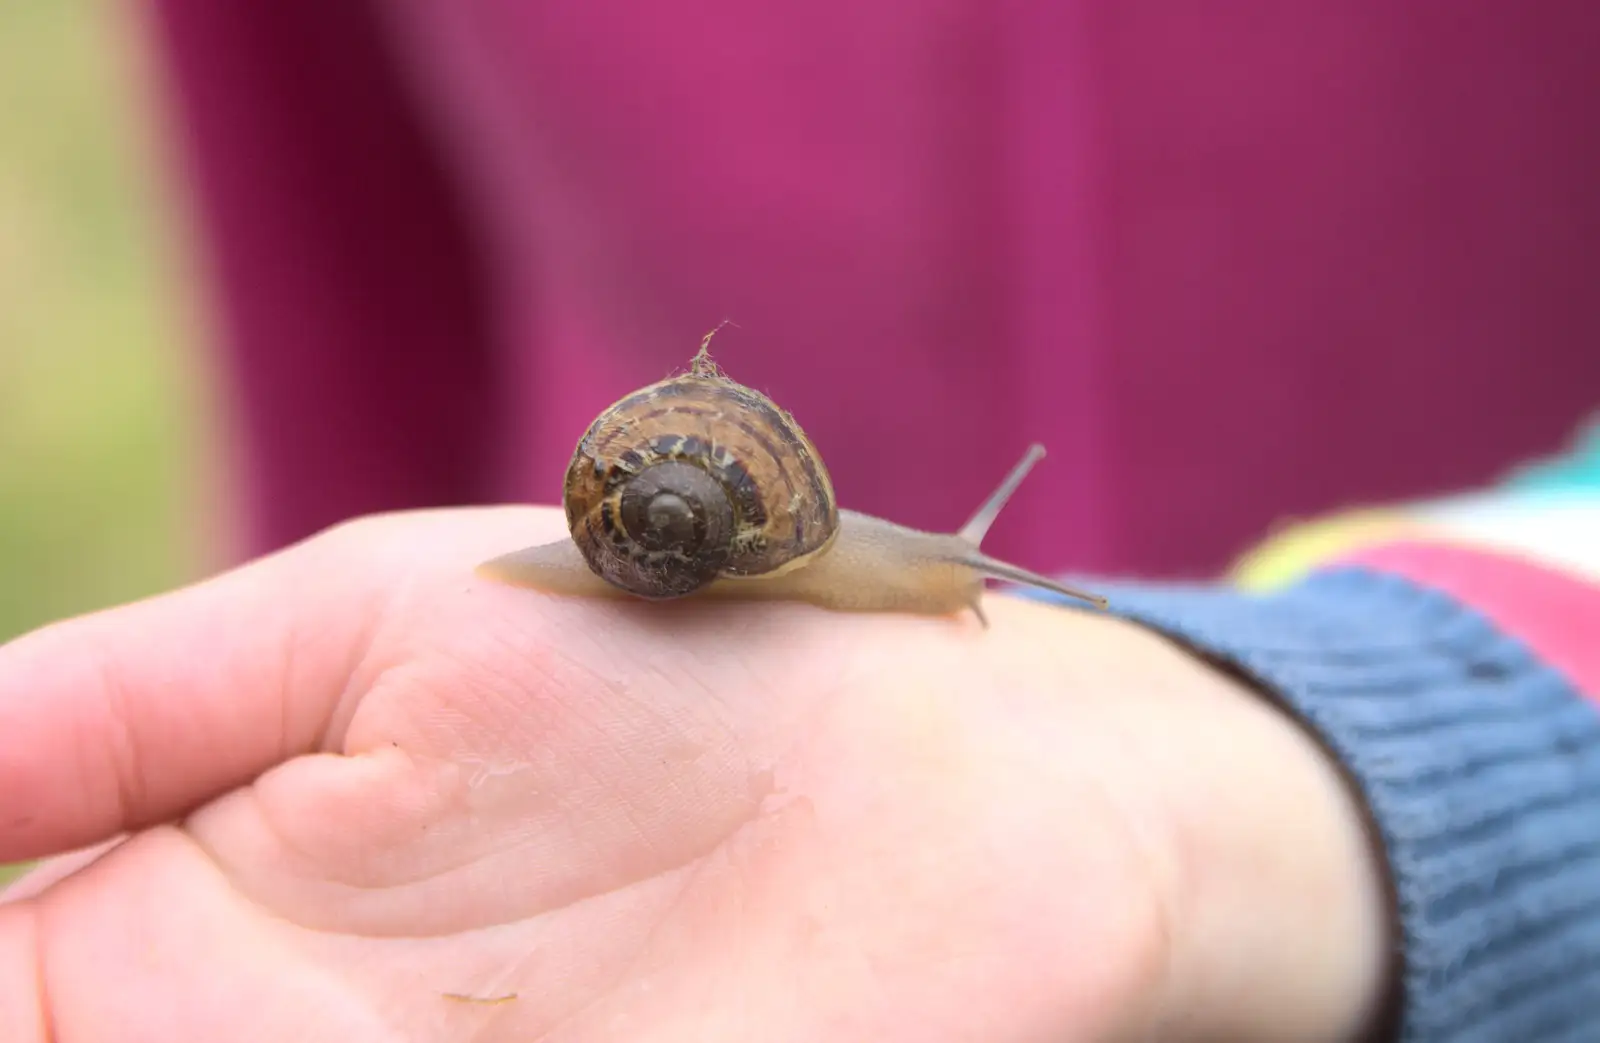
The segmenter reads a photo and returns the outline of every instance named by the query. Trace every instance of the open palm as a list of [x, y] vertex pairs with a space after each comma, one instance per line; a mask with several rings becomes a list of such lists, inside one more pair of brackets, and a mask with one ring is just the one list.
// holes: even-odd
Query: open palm
[[0, 905], [0, 1036], [10, 1041], [525, 1041], [1002, 1041], [1139, 1038], [1172, 1011], [1178, 862], [1171, 817], [1129, 700], [1096, 681], [1095, 667], [1123, 645], [1154, 640], [1113, 621], [993, 597], [988, 631], [969, 620], [840, 617], [801, 606], [649, 605], [561, 601], [475, 579], [472, 564], [501, 550], [558, 534], [557, 511], [508, 509], [399, 515], [351, 524], [270, 559], [166, 597], [46, 629], [0, 650], [0, 857], [35, 855], [126, 836], [103, 854], [48, 866]]

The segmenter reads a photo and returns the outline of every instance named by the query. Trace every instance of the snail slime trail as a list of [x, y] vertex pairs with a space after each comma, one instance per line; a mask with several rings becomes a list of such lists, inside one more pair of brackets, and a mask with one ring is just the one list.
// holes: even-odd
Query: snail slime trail
[[988, 578], [1036, 587], [1104, 609], [1107, 600], [981, 553], [980, 542], [1045, 449], [1034, 444], [957, 533], [928, 533], [837, 506], [830, 475], [815, 448], [793, 417], [770, 398], [727, 377], [708, 354], [714, 329], [702, 342], [687, 372], [629, 393], [601, 413], [581, 436], [565, 473], [562, 502], [571, 538], [516, 550], [481, 564], [477, 572], [499, 582], [564, 596], [666, 600], [689, 597], [757, 601], [797, 601], [840, 612], [953, 615], [969, 609], [987, 626], [980, 602]]

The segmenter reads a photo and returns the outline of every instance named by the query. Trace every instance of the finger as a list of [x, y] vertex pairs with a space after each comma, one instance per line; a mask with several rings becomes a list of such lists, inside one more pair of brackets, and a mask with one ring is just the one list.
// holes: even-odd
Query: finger
[[294, 595], [290, 577], [297, 572], [298, 549], [179, 591], [45, 627], [0, 648], [0, 860], [27, 858], [85, 845], [181, 812], [188, 805], [245, 780], [284, 757], [313, 745], [326, 723], [340, 665], [353, 628], [339, 623], [345, 612], [324, 612], [320, 621]]
[[8, 884], [0, 888], [0, 906], [17, 903], [37, 896], [56, 884], [76, 874], [125, 842], [128, 835], [119, 835], [88, 847], [56, 856], [33, 866]]
[[290, 757], [335, 743], [354, 672], [393, 592], [434, 572], [470, 579], [472, 564], [529, 536], [547, 535], [556, 512], [525, 509], [405, 513], [351, 523], [272, 557], [173, 593], [45, 627], [0, 648], [0, 862], [25, 859], [83, 846], [184, 813]]
[[0, 906], [0, 1039], [22, 1043], [46, 1043], [52, 1038], [45, 1013], [38, 955], [38, 919], [33, 908], [21, 905]]

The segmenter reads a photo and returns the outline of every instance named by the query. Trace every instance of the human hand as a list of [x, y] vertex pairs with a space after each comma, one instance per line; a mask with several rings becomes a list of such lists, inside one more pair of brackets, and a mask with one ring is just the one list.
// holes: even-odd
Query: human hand
[[475, 579], [476, 561], [562, 531], [559, 512], [522, 508], [419, 513], [364, 520], [185, 591], [47, 628], [0, 649], [0, 861], [100, 845], [46, 864], [0, 903], [0, 1038], [10, 1041], [331, 1040], [771, 1041], [1336, 1040], [1356, 1038], [1385, 973], [1381, 888], [1352, 800], [1315, 744], [1257, 697], [1139, 629], [1107, 617], [990, 596], [987, 632], [969, 620], [834, 615], [806, 607], [561, 601]]

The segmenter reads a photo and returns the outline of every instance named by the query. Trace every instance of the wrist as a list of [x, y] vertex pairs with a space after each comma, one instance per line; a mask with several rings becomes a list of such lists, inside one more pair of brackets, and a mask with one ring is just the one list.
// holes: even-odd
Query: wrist
[[1393, 972], [1393, 920], [1382, 850], [1359, 799], [1339, 765], [1310, 732], [1264, 694], [1174, 650], [1194, 677], [1184, 715], [1171, 714], [1166, 724], [1190, 762], [1176, 765], [1167, 782], [1192, 917], [1175, 975], [1188, 994], [1179, 1000], [1222, 1038], [1348, 1041], [1365, 1038], [1388, 994]]
[[1084, 618], [1074, 624], [1091, 629], [1075, 652], [1094, 656], [1112, 697], [1105, 710], [1120, 717], [1106, 724], [1132, 738], [1135, 756], [1148, 770], [1149, 797], [1167, 823], [1174, 871], [1174, 937], [1161, 1019], [1190, 1038], [1360, 1040], [1382, 1006], [1393, 971], [1388, 889], [1381, 853], [1370, 836], [1363, 808], [1334, 758], [1302, 726], [1264, 694], [1142, 628], [1116, 619]]
[[1382, 858], [1394, 896], [1393, 1010], [1372, 1028], [1411, 1038], [1550, 1038], [1584, 1032], [1600, 995], [1600, 970], [1587, 956], [1600, 948], [1600, 874], [1590, 838], [1600, 795], [1600, 717], [1567, 678], [1475, 608], [1447, 592], [1359, 566], [1324, 570], [1272, 595], [1243, 594], [1214, 586], [1099, 583], [1117, 617], [1135, 620], [1264, 684], [1314, 730], [1352, 777], [1383, 840]]

